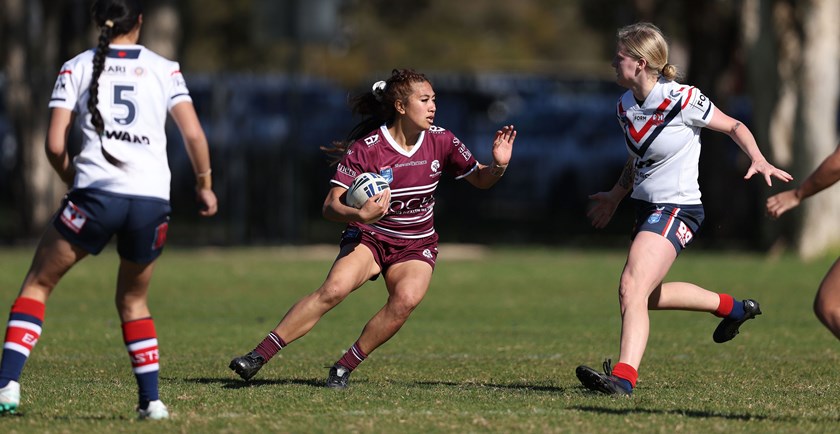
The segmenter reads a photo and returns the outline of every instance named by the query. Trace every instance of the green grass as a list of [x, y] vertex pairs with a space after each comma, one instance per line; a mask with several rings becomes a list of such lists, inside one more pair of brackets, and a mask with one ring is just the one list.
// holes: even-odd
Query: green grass
[[[161, 348], [161, 393], [174, 418], [152, 424], [133, 420], [136, 391], [112, 301], [117, 259], [113, 249], [84, 261], [65, 277], [48, 304], [44, 332], [22, 376], [22, 405], [17, 415], [0, 419], [0, 433], [56, 432], [114, 433], [119, 432], [567, 432], [702, 433], [835, 432], [840, 421], [839, 343], [814, 318], [811, 305], [815, 290], [833, 258], [803, 263], [790, 256], [773, 260], [760, 255], [688, 251], [677, 262], [668, 280], [688, 280], [711, 289], [760, 300], [764, 315], [746, 325], [737, 339], [722, 345], [712, 343], [711, 333], [719, 320], [708, 314], [684, 312], [652, 312], [650, 340], [635, 397], [625, 400], [589, 393], [580, 387], [573, 371], [579, 363], [599, 367], [605, 357], [617, 358], [619, 321], [615, 289], [625, 252], [534, 249], [495, 249], [476, 259], [457, 259], [444, 248], [428, 296], [396, 337], [371, 355], [352, 376], [350, 389], [338, 392], [321, 388], [327, 369], [356, 338], [367, 319], [386, 301], [382, 280], [366, 284], [327, 315], [308, 335], [286, 348], [249, 383], [240, 382], [226, 367], [230, 359], [253, 348], [298, 298], [318, 287], [330, 266], [331, 257], [309, 257], [282, 249], [189, 250], [169, 249], [158, 265], [150, 296]], [[11, 305], [31, 257], [31, 249], [0, 249], [0, 309]]]

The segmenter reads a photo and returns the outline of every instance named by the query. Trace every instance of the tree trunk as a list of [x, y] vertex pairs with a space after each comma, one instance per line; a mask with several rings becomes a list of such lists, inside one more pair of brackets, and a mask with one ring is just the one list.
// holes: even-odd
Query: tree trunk
[[[840, 34], [837, 22], [840, 17], [840, 2], [833, 0], [809, 0], [800, 3], [802, 21], [802, 65], [798, 81], [799, 107], [795, 143], [801, 145], [795, 155], [794, 175], [801, 179], [815, 168], [834, 150], [836, 143], [838, 85]], [[811, 258], [825, 253], [827, 249], [840, 244], [840, 225], [835, 224], [840, 211], [840, 189], [828, 189], [804, 202], [802, 224], [799, 228], [797, 250], [802, 258]]]
[[[742, 27], [748, 61], [749, 87], [753, 103], [756, 127], [754, 132], [759, 144], [769, 143], [771, 151], [767, 156], [778, 166], [790, 171], [795, 178], [794, 184], [802, 182], [835, 147], [837, 110], [840, 34], [836, 23], [840, 15], [840, 3], [835, 0], [778, 0], [772, 1], [748, 0], [743, 3]], [[823, 254], [827, 249], [840, 243], [840, 228], [834, 222], [835, 216], [840, 214], [840, 190], [830, 189], [804, 202], [795, 219], [783, 219], [782, 225], [770, 224], [765, 232], [770, 240], [784, 244], [784, 239], [792, 239], [797, 253], [803, 258], [811, 258]], [[780, 186], [778, 180], [774, 191], [792, 186]]]
[[7, 44], [6, 71], [6, 107], [16, 135], [17, 148], [13, 192], [17, 222], [18, 234], [25, 236], [36, 235], [52, 215], [66, 189], [52, 169], [44, 155], [44, 146], [47, 126], [46, 105], [55, 79], [58, 33], [58, 11], [54, 8], [43, 9], [41, 2], [36, 0], [3, 0], [4, 38]]

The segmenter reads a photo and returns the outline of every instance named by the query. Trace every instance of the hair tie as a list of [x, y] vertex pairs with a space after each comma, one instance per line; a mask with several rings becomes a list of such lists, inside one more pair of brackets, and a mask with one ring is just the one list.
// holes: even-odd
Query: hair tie
[[106, 20], [104, 25], [107, 27], [112, 28], [114, 27], [114, 23], [113, 21], [109, 19], [110, 20]]
[[666, 62], [664, 66], [662, 68], [660, 72], [662, 74], [664, 74], [665, 70], [669, 65], [670, 67], [670, 64]]
[[380, 80], [373, 84], [372, 88], [372, 92], [375, 97], [377, 101], [382, 101], [382, 97], [384, 93], [386, 86], [386, 82]]

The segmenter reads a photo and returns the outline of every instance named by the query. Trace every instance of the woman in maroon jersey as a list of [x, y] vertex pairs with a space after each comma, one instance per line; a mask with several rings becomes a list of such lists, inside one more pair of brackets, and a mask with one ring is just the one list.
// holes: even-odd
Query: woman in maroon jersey
[[[505, 126], [496, 132], [492, 147], [493, 161], [488, 166], [477, 162], [465, 145], [451, 132], [434, 125], [436, 107], [433, 87], [424, 75], [408, 69], [393, 70], [390, 79], [374, 84], [371, 91], [357, 97], [353, 100], [353, 112], [367, 117], [350, 132], [348, 140], [326, 150], [337, 157], [337, 169], [323, 207], [323, 214], [328, 220], [347, 223], [341, 239], [339, 254], [322, 286], [293, 305], [280, 322], [254, 350], [231, 361], [229, 367], [245, 380], [249, 379], [283, 347], [307, 333], [321, 317], [357, 288], [382, 274], [389, 294], [386, 304], [368, 321], [358, 339], [330, 370], [326, 386], [332, 388], [346, 388], [350, 373], [374, 350], [387, 341], [399, 330], [423, 298], [429, 287], [437, 255], [438, 238], [433, 224], [434, 192], [443, 174], [466, 181], [479, 188], [486, 189], [494, 185], [504, 173], [510, 160], [516, 133], [512, 125]], [[366, 201], [359, 209], [348, 206], [343, 198], [355, 177], [366, 172], [378, 173], [389, 181], [390, 188]]]

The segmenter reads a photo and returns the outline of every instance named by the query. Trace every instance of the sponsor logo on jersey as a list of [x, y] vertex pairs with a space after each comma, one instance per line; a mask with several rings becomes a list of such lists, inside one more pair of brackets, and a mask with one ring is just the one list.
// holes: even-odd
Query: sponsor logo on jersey
[[669, 93], [669, 96], [674, 99], [678, 99], [680, 97], [680, 93], [679, 90], [671, 89]]
[[125, 66], [117, 65], [110, 65], [106, 66], [103, 72], [104, 73], [108, 75], [124, 75], [126, 74], [126, 70]]
[[390, 184], [393, 180], [393, 169], [389, 166], [385, 166], [387, 167], [380, 168], [380, 175]]
[[458, 148], [458, 152], [462, 155], [465, 160], [466, 161], [467, 161], [472, 157], [471, 152], [467, 149], [465, 145], [461, 143]]
[[346, 166], [341, 163], [338, 163], [337, 170], [339, 172], [348, 176], [355, 178], [358, 174], [353, 170]]
[[429, 259], [433, 259], [433, 255], [431, 251], [428, 249], [424, 249], [422, 253], [423, 256]]
[[397, 168], [409, 166], [418, 166], [425, 165], [427, 164], [427, 160], [421, 160], [419, 161], [410, 161], [406, 163], [398, 163], [393, 166]]
[[80, 232], [84, 226], [87, 220], [86, 214], [76, 206], [73, 202], [68, 200], [67, 204], [63, 210], [61, 216], [61, 221], [70, 229], [76, 233]]
[[373, 135], [365, 138], [364, 140], [365, 144], [369, 147], [375, 144], [379, 141], [380, 137], [378, 133]]
[[698, 92], [695, 98], [691, 99], [690, 105], [702, 111], [705, 110], [708, 103], [707, 97], [703, 93]]
[[393, 214], [399, 215], [414, 214], [426, 211], [429, 205], [434, 202], [434, 197], [431, 195], [421, 197], [416, 197], [403, 201], [405, 200], [396, 199], [392, 195], [389, 211]]
[[142, 136], [134, 135], [126, 131], [110, 131], [106, 130], [105, 133], [106, 138], [131, 143], [138, 143], [143, 144], [150, 145], [150, 139], [146, 136]]
[[681, 220], [675, 234], [682, 247], [684, 247], [693, 239], [693, 234], [690, 228], [683, 222]]
[[656, 126], [660, 125], [664, 123], [664, 119], [665, 117], [663, 112], [659, 111], [657, 111], [652, 115], [650, 120], [651, 124], [651, 125]]

